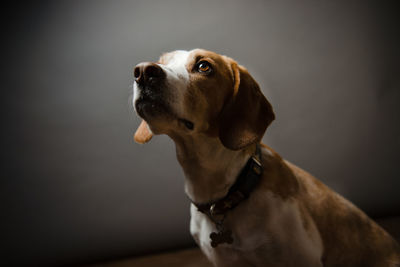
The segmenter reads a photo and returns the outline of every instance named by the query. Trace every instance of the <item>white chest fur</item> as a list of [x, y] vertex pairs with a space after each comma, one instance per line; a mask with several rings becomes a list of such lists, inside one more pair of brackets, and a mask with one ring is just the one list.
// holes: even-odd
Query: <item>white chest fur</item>
[[210, 244], [210, 233], [216, 231], [215, 225], [209, 220], [207, 216], [199, 212], [193, 204], [191, 207], [191, 216], [190, 231], [195, 240], [209, 260], [216, 266], [265, 266], [271, 264], [267, 266], [322, 266], [320, 259], [322, 255], [322, 242], [314, 223], [309, 224], [308, 229], [304, 228], [304, 220], [301, 216], [299, 208], [295, 200], [288, 200], [284, 201], [278, 197], [274, 196], [269, 192], [265, 192], [261, 195], [253, 196], [229, 212], [226, 223], [233, 232], [234, 243], [231, 245], [226, 244], [220, 245], [216, 248], [212, 248]]

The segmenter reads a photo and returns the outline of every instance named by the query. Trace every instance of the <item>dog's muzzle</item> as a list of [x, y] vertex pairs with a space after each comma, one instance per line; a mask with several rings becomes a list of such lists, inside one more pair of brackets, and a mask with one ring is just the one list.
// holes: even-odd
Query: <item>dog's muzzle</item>
[[134, 73], [135, 81], [137, 89], [138, 96], [135, 102], [135, 108], [138, 114], [143, 118], [147, 118], [162, 114], [169, 111], [164, 101], [165, 97], [165, 86], [166, 74], [162, 68], [158, 65], [154, 63], [149, 62], [145, 62], [137, 65], [134, 69]]

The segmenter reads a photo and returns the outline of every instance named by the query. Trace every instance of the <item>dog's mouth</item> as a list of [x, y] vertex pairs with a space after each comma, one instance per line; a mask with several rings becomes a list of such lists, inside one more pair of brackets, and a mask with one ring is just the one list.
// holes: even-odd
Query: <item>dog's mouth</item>
[[184, 125], [188, 130], [193, 130], [194, 128], [194, 123], [186, 119], [180, 118], [178, 118], [178, 121]]
[[194, 130], [194, 123], [187, 119], [179, 116], [175, 114], [169, 104], [164, 100], [169, 98], [162, 94], [163, 90], [154, 90], [154, 88], [146, 87], [140, 87], [140, 94], [134, 103], [136, 112], [139, 116], [147, 121], [157, 118], [176, 119], [178, 123], [182, 125], [189, 130]]
[[135, 104], [135, 108], [138, 115], [144, 119], [151, 119], [151, 118], [160, 116], [164, 115], [168, 115], [171, 113], [169, 109], [162, 101], [156, 99], [152, 99], [147, 97], [140, 96], [136, 101]]
[[178, 117], [179, 116], [174, 115], [170, 108], [160, 101], [151, 100], [144, 97], [140, 97], [136, 100], [135, 104], [136, 110], [139, 116], [146, 120], [150, 120], [155, 117], [165, 116], [168, 117], [177, 118], [178, 122], [183, 125], [189, 130], [193, 130], [194, 128], [194, 123], [191, 121], [187, 119]]
[[140, 117], [147, 120], [148, 119], [165, 115], [171, 115], [172, 112], [168, 105], [165, 102], [166, 97], [165, 97], [162, 89], [159, 84], [157, 87], [151, 86], [140, 86], [136, 84], [137, 88], [138, 86], [139, 95], [134, 104], [136, 111]]

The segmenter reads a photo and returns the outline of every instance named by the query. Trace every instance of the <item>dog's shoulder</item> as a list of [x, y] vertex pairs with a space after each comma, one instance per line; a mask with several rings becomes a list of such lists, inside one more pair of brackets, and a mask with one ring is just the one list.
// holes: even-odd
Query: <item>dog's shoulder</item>
[[[388, 266], [393, 266], [388, 263], [399, 261], [400, 248], [396, 241], [383, 229], [371, 219], [361, 210], [344, 197], [335, 192], [326, 185], [309, 173], [288, 161], [284, 160], [285, 165], [290, 169], [299, 185], [299, 191], [295, 198], [306, 208], [302, 211], [309, 214], [317, 226], [322, 238], [325, 253], [324, 260], [328, 263], [331, 261], [346, 263], [353, 262], [355, 266], [376, 266], [384, 266], [379, 264], [384, 263]], [[343, 253], [344, 250], [353, 253]], [[359, 257], [354, 255], [364, 255]]]

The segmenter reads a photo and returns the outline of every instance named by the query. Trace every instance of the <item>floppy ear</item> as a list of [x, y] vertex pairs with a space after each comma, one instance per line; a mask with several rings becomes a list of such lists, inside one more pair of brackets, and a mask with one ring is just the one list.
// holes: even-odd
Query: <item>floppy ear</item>
[[232, 97], [227, 99], [219, 118], [219, 137], [223, 145], [228, 148], [234, 150], [239, 150], [249, 145], [260, 141], [264, 134], [268, 126], [275, 118], [271, 104], [266, 99], [255, 80], [251, 76], [246, 69], [234, 62], [231, 64], [233, 73], [234, 85]]
[[135, 133], [134, 138], [135, 141], [140, 144], [144, 144], [148, 142], [153, 136], [153, 134], [150, 130], [147, 124], [143, 119], [142, 121]]

